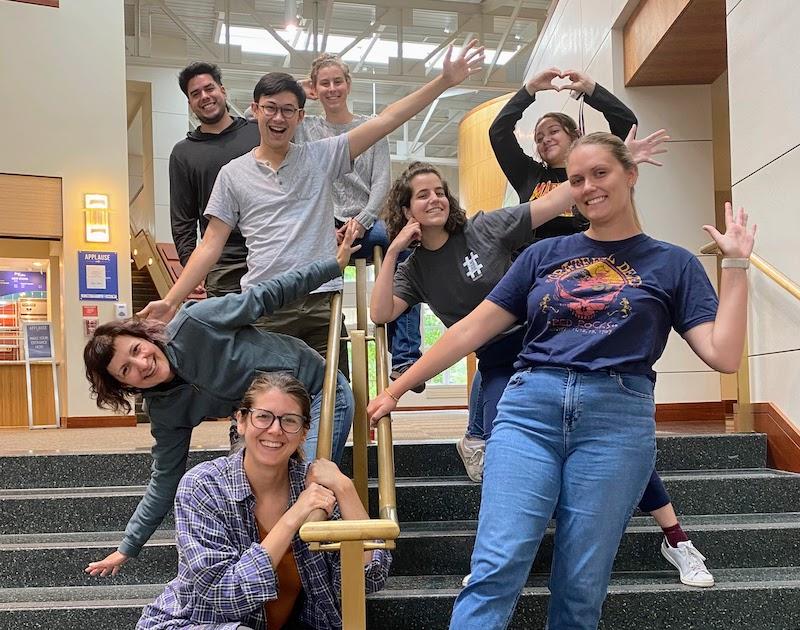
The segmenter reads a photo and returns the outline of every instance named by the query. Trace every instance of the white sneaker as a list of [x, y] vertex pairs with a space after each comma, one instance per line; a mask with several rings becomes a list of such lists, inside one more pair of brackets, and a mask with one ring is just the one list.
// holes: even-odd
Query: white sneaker
[[689, 586], [700, 587], [710, 587], [714, 585], [714, 578], [703, 562], [707, 559], [692, 545], [691, 541], [679, 542], [676, 548], [671, 547], [665, 538], [661, 546], [661, 553], [668, 562], [678, 569], [681, 582]]
[[467, 586], [471, 577], [471, 573], [469, 574], [467, 574], [462, 580], [462, 586], [465, 587]]
[[456, 445], [457, 450], [463, 462], [467, 474], [472, 481], [477, 482], [482, 482], [484, 460], [485, 444], [484, 440], [465, 435]]

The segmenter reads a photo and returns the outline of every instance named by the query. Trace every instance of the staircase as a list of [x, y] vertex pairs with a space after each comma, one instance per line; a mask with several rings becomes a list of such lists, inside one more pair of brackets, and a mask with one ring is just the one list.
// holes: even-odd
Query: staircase
[[[800, 476], [766, 468], [766, 439], [762, 434], [660, 437], [658, 467], [693, 542], [707, 557], [718, 584], [710, 590], [682, 587], [674, 570], [659, 556], [660, 531], [649, 517], [634, 516], [621, 545], [601, 625], [602, 629], [791, 630], [800, 626]], [[149, 477], [149, 454], [133, 454], [24, 456], [0, 458], [0, 533], [0, 629], [56, 628], [60, 630], [133, 628], [143, 605], [156, 597], [177, 571], [170, 516], [136, 561], [131, 561], [116, 578], [91, 578], [82, 572], [87, 563], [113, 551]], [[446, 629], [451, 608], [469, 564], [481, 489], [465, 477], [452, 441], [426, 444], [396, 444], [397, 496], [402, 531], [387, 589], [368, 598], [368, 627], [382, 630]], [[546, 579], [553, 537], [546, 536], [510, 627], [543, 629], [547, 598]], [[221, 455], [222, 451], [193, 451], [189, 465]], [[373, 487], [371, 499], [373, 514], [377, 497]]]
[[135, 263], [131, 262], [131, 281], [133, 309], [133, 314], [141, 311], [149, 302], [157, 300], [161, 297], [146, 267], [138, 269]]

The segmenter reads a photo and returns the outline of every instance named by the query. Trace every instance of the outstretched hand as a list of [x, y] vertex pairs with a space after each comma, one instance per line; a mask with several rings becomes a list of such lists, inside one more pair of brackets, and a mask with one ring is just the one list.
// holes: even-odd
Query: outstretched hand
[[177, 309], [173, 306], [169, 304], [166, 300], [162, 299], [163, 300], [152, 301], [146, 305], [143, 310], [135, 314], [141, 318], [153, 318], [158, 319], [167, 324], [175, 316]]
[[367, 414], [371, 428], [376, 427], [379, 421], [384, 417], [389, 415], [397, 406], [397, 401], [390, 397], [386, 392], [382, 392], [367, 405]]
[[312, 83], [310, 78], [306, 78], [299, 81], [299, 83], [302, 88], [303, 89], [307, 99], [312, 100], [319, 100], [319, 98], [315, 91]]
[[628, 147], [636, 164], [647, 163], [657, 166], [664, 166], [661, 162], [654, 160], [652, 156], [665, 153], [667, 152], [667, 148], [660, 146], [671, 138], [666, 133], [666, 129], [661, 129], [640, 140], [636, 139], [637, 128], [638, 126], [634, 124], [631, 128], [624, 142]]
[[747, 228], [748, 216], [743, 207], [735, 216], [730, 202], [725, 203], [725, 233], [721, 234], [713, 225], [704, 225], [703, 228], [715, 242], [724, 257], [733, 258], [749, 258], [753, 250], [757, 225]]
[[129, 556], [119, 551], [114, 551], [105, 558], [99, 561], [90, 562], [84, 571], [91, 576], [99, 576], [104, 577], [109, 575], [114, 576], [118, 573], [122, 565], [129, 561]]
[[348, 264], [353, 253], [361, 249], [361, 244], [353, 246], [353, 242], [358, 236], [358, 224], [354, 221], [349, 221], [342, 235], [342, 240], [337, 250], [336, 259], [342, 272]]
[[444, 57], [442, 77], [450, 88], [460, 84], [470, 76], [481, 71], [484, 58], [484, 47], [479, 45], [478, 39], [473, 39], [466, 45], [461, 50], [457, 58], [451, 60], [453, 48], [452, 44], [449, 46]]

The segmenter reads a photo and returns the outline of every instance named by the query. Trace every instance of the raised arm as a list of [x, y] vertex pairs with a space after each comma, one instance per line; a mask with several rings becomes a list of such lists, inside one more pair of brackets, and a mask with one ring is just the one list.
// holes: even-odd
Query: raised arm
[[514, 315], [490, 301], [484, 300], [471, 313], [449, 328], [441, 338], [414, 364], [368, 405], [367, 413], [373, 426], [396, 407], [398, 399], [412, 387], [431, 378], [512, 326], [518, 320]]
[[[542, 164], [524, 152], [514, 133], [517, 122], [521, 119], [526, 109], [534, 102], [536, 92], [555, 89], [551, 81], [560, 76], [560, 71], [556, 68], [551, 68], [533, 76], [504, 106], [494, 120], [489, 130], [489, 138], [494, 154], [506, 177], [518, 194], [530, 176], [538, 174], [544, 168]], [[521, 203], [526, 201], [520, 198]]]
[[471, 75], [482, 70], [483, 47], [479, 47], [477, 40], [472, 40], [461, 51], [456, 59], [451, 60], [452, 46], [448, 50], [445, 56], [443, 73], [411, 94], [390, 105], [377, 116], [348, 132], [351, 161], [368, 148], [410, 119], [431, 103], [447, 89], [458, 85]]
[[200, 244], [191, 255], [187, 264], [180, 276], [163, 300], [150, 302], [138, 315], [142, 317], [153, 317], [168, 322], [173, 318], [179, 305], [206, 276], [214, 264], [218, 261], [232, 228], [216, 217], [211, 217], [203, 238]]
[[741, 361], [747, 325], [747, 308], [748, 286], [746, 267], [726, 267], [725, 259], [731, 259], [742, 264], [748, 261], [753, 248], [756, 226], [747, 229], [748, 216], [742, 207], [735, 217], [731, 204], [726, 202], [725, 211], [726, 233], [721, 235], [715, 227], [708, 225], [702, 226], [716, 242], [723, 256], [723, 267], [721, 273], [719, 296], [719, 304], [715, 320], [693, 327], [684, 333], [684, 337], [694, 352], [713, 369], [726, 373], [731, 373], [737, 370]]
[[395, 320], [408, 308], [410, 304], [393, 294], [395, 269], [397, 264], [398, 254], [408, 248], [410, 242], [421, 240], [421, 230], [417, 220], [411, 219], [398, 234], [387, 249], [380, 272], [376, 278], [372, 291], [370, 305], [370, 317], [375, 324], [384, 324]]
[[625, 138], [633, 125], [639, 124], [635, 114], [615, 96], [601, 85], [596, 83], [588, 74], [575, 70], [566, 71], [562, 76], [569, 79], [571, 83], [561, 87], [562, 90], [567, 89], [582, 92], [585, 96], [585, 103], [594, 109], [602, 113], [609, 125], [610, 132], [621, 139]]

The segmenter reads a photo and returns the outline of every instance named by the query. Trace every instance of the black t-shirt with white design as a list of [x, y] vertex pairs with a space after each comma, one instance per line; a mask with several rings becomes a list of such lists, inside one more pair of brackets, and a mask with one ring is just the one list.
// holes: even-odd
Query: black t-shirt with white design
[[462, 231], [451, 235], [443, 246], [435, 251], [419, 246], [404, 263], [400, 264], [395, 272], [393, 291], [396, 296], [411, 305], [425, 301], [445, 326], [450, 327], [478, 306], [500, 280], [511, 265], [513, 252], [530, 239], [532, 229], [531, 224], [530, 204], [526, 203], [522, 205], [489, 212], [479, 212], [469, 219]]

